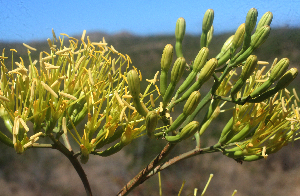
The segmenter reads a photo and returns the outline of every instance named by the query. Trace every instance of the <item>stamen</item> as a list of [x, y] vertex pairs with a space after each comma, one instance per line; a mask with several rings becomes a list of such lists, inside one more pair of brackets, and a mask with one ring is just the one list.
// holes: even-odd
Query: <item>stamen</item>
[[86, 56], [84, 54], [78, 61], [75, 66], [75, 71], [78, 70], [79, 67], [81, 63]]
[[19, 118], [19, 120], [22, 125], [26, 131], [27, 133], [29, 130], [29, 129], [27, 125], [23, 119], [21, 118]]
[[78, 99], [74, 96], [63, 92], [59, 92], [59, 96], [60, 94], [62, 96], [76, 101]]
[[92, 76], [91, 69], [89, 67], [88, 71], [89, 79], [92, 86], [94, 86], [94, 82]]
[[30, 137], [30, 140], [33, 140], [38, 137], [42, 135], [43, 133], [44, 132], [39, 132], [35, 134]]
[[115, 53], [120, 53], [114, 48], [111, 44], [111, 51]]
[[24, 145], [23, 148], [25, 149], [32, 146], [39, 138], [40, 137], [37, 137], [35, 138]]
[[18, 135], [19, 131], [19, 118], [17, 115], [14, 120], [13, 133], [13, 134]]
[[285, 106], [284, 97], [282, 97], [281, 102], [282, 108], [284, 113], [288, 112], [287, 111], [287, 110]]
[[57, 43], [58, 40], [57, 39], [54, 31], [52, 27], [52, 31], [53, 37]]
[[123, 99], [122, 100], [122, 101], [129, 109], [134, 110], [135, 110], [135, 107], [132, 106], [128, 104], [128, 102]]
[[144, 101], [140, 101], [141, 104], [143, 108], [146, 112], [147, 114], [149, 111], [143, 102]]
[[0, 94], [0, 98], [1, 100], [9, 102], [10, 100], [4, 96], [1, 96]]
[[104, 43], [92, 42], [92, 45], [95, 45], [99, 47], [106, 46], [107, 44], [108, 43]]
[[114, 93], [116, 97], [117, 100], [123, 109], [124, 106], [124, 102], [123, 104], [122, 100], [119, 95], [117, 91], [115, 89]]
[[27, 48], [31, 50], [36, 51], [36, 49], [24, 43], [22, 44]]
[[46, 90], [56, 98], [58, 98], [58, 95], [53, 91], [51, 87], [50, 87], [42, 81], [41, 82], [42, 85], [45, 89]]
[[123, 95], [122, 98], [127, 99], [128, 98], [132, 98], [132, 96], [130, 95]]
[[52, 43], [50, 38], [47, 39], [49, 47], [51, 48], [52, 47]]
[[293, 89], [293, 93], [295, 97], [295, 99], [298, 101], [296, 102], [300, 102], [299, 98], [295, 89], [294, 87]]
[[62, 128], [65, 135], [67, 134], [67, 128], [66, 123], [66, 119], [67, 118], [63, 117], [62, 122]]
[[263, 146], [262, 153], [262, 155], [266, 160], [268, 155], [266, 153], [266, 146]]
[[59, 77], [50, 87], [52, 88], [57, 85], [67, 77], [65, 76], [61, 76], [63, 77]]
[[113, 75], [115, 75], [115, 71], [116, 73], [115, 68], [115, 57], [112, 61], [112, 69]]
[[266, 61], [265, 61], [258, 61], [257, 64], [264, 65], [266, 65], [270, 63]]
[[123, 118], [125, 111], [127, 107], [126, 105], [122, 110], [120, 114], [119, 122], [120, 121], [121, 122]]
[[86, 30], [84, 30], [81, 38], [81, 40], [83, 43], [85, 38], [86, 32]]
[[62, 54], [63, 53], [68, 52], [72, 50], [72, 48], [66, 48], [62, 50], [56, 52], [56, 55]]
[[53, 58], [56, 58], [56, 55], [51, 55], [53, 56], [48, 56], [41, 59], [44, 61], [49, 60]]
[[153, 94], [150, 95], [151, 106], [154, 108], [155, 106], [154, 97], [153, 99]]

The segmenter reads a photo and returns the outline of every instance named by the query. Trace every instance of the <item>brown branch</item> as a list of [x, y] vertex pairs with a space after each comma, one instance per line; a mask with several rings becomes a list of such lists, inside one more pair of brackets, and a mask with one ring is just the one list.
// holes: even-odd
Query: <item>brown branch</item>
[[161, 165], [157, 166], [154, 170], [149, 173], [144, 180], [146, 180], [154, 175], [160, 171], [161, 171], [174, 164], [178, 162], [194, 156], [201, 154], [211, 153], [215, 152], [219, 152], [221, 150], [218, 148], [214, 148], [216, 147], [212, 146], [210, 147], [209, 147], [201, 149], [196, 147], [196, 148], [188, 152], [182, 154], [173, 158], [166, 162]]
[[56, 149], [62, 153], [68, 158], [78, 174], [85, 188], [87, 196], [92, 196], [92, 193], [87, 176], [80, 163], [76, 157], [73, 151], [69, 151], [59, 140], [55, 139], [52, 133], [48, 135], [50, 138], [54, 143], [52, 146], [52, 148]]
[[152, 161], [141, 171], [131, 180], [121, 189], [117, 195], [119, 196], [123, 196], [126, 195], [136, 187], [143, 183], [147, 178], [147, 176], [155, 167], [159, 165], [164, 158], [168, 155], [170, 151], [174, 148], [175, 144], [172, 144], [168, 143], [164, 148], [156, 157], [153, 161]]

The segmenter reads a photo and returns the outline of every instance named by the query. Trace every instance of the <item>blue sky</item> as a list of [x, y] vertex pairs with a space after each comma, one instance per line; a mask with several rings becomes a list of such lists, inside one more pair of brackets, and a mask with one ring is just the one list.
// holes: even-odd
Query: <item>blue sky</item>
[[27, 42], [35, 40], [44, 40], [52, 36], [51, 29], [53, 28], [57, 34], [64, 33], [71, 35], [81, 34], [84, 29], [88, 32], [100, 31], [112, 34], [125, 31], [138, 35], [174, 34], [176, 20], [180, 17], [186, 18], [187, 27], [186, 32], [192, 34], [200, 34], [203, 15], [207, 9], [212, 8], [215, 12], [215, 16], [214, 23], [215, 33], [234, 31], [239, 25], [245, 21], [245, 17], [249, 9], [254, 7], [258, 10], [259, 18], [267, 11], [271, 11], [274, 15], [271, 27], [293, 27], [300, 26], [300, 0], [268, 0], [262, 1], [254, 0], [248, 1], [234, 0], [220, 1], [186, 0], [176, 1], [150, 0], [144, 1], [122, 0], [108, 0], [104, 1], [100, 0], [79, 1], [47, 0], [49, 1], [33, 0], [29, 1], [23, 0], [0, 0], [0, 41], [18, 41]]

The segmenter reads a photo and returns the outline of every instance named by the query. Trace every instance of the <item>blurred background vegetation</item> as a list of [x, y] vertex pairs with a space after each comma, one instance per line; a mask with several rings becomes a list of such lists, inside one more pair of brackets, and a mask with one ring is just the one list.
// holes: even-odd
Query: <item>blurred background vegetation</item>
[[[210, 173], [215, 174], [205, 195], [231, 195], [234, 189], [238, 190], [237, 195], [300, 195], [300, 149], [300, 143], [296, 141], [293, 145], [289, 145], [278, 152], [269, 156], [267, 160], [261, 160], [254, 162], [240, 164], [224, 156], [220, 153], [201, 155], [180, 162], [161, 172], [163, 195], [177, 195], [183, 181], [186, 180], [182, 195], [192, 195], [194, 188], [199, 188], [198, 194], [199, 196], [206, 183]], [[0, 195], [84, 195], [84, 189], [78, 176], [67, 159], [58, 152], [50, 149], [29, 149], [23, 155], [19, 155], [12, 149], [0, 144], [1, 153], [0, 160]], [[94, 195], [114, 195], [161, 151], [166, 142], [162, 141], [150, 140], [146, 136], [134, 141], [122, 151], [112, 156], [104, 158], [91, 155], [89, 162], [83, 166], [88, 176]], [[132, 35], [125, 32], [113, 35], [98, 32], [88, 33], [91, 41], [100, 41], [104, 36], [109, 45], [113, 45], [116, 50], [131, 57], [134, 66], [141, 70], [143, 77], [142, 92], [147, 85], [146, 78], [152, 79], [155, 73], [160, 70], [160, 60], [163, 49], [166, 44], [176, 45], [174, 36], [152, 36], [144, 37]], [[268, 39], [254, 54], [258, 56], [258, 60], [267, 61], [271, 64], [276, 57], [280, 59], [286, 57], [290, 59], [290, 66], [299, 68], [300, 56], [300, 29], [293, 29], [283, 28], [281, 29], [272, 29]], [[202, 147], [212, 145], [216, 142], [223, 127], [231, 114], [227, 115], [222, 112], [201, 138]], [[183, 42], [184, 55], [188, 63], [194, 59], [200, 48], [200, 36], [186, 35]], [[154, 176], [134, 190], [130, 195], [145, 196], [159, 194], [158, 183], [158, 177]], [[11, 57], [10, 49], [15, 48], [19, 53], [14, 54], [14, 60], [19, 61], [19, 56], [23, 58], [26, 66], [28, 61], [26, 48], [20, 43], [7, 43], [1, 42], [0, 47], [1, 51], [4, 47], [6, 56]], [[209, 48], [210, 50], [209, 59], [217, 55], [226, 39], [235, 32], [214, 36]], [[189, 140], [180, 143], [168, 157], [171, 158], [194, 148], [195, 142]], [[40, 51], [49, 51], [47, 41], [37, 42], [26, 43]], [[294, 86], [300, 94], [300, 76], [288, 87], [290, 91]], [[202, 95], [211, 88], [212, 80], [200, 89]], [[174, 120], [183, 108], [177, 107], [172, 115]], [[32, 60], [38, 59], [39, 52], [31, 52]], [[196, 120], [201, 121], [203, 115], [199, 114]], [[6, 65], [9, 69], [12, 62], [6, 61]], [[1, 122], [0, 126], [1, 130], [5, 129]], [[186, 71], [183, 78], [189, 75]], [[73, 36], [80, 39], [81, 35]]]

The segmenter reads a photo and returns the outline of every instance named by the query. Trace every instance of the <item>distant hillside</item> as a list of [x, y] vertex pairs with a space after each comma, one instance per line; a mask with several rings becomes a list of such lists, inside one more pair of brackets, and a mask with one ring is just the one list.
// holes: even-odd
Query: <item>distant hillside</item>
[[[241, 165], [219, 153], [210, 154], [185, 160], [162, 172], [162, 187], [165, 195], [177, 195], [183, 181], [187, 181], [182, 195], [189, 195], [196, 188], [202, 190], [206, 183], [210, 173], [214, 173], [215, 176], [208, 188], [207, 195], [231, 195], [234, 189], [238, 189], [238, 195], [300, 195], [299, 189], [300, 156], [299, 152], [300, 142], [296, 141], [294, 146], [290, 145], [267, 159]], [[28, 150], [22, 156], [15, 154], [14, 150], [0, 144], [1, 155], [0, 160], [0, 186], [3, 195], [16, 195], [23, 193], [23, 195], [82, 195], [82, 188], [79, 180], [74, 172], [65, 158], [59, 156], [48, 149]], [[121, 152], [108, 158], [94, 157], [85, 165], [89, 179], [92, 184], [92, 188], [99, 191], [98, 195], [111, 195], [116, 192], [141, 169], [145, 166], [145, 162], [150, 161], [157, 153], [157, 151], [166, 141], [156, 142], [145, 137], [135, 141], [125, 149], [127, 153]], [[125, 32], [113, 35], [95, 32], [87, 33], [91, 41], [100, 41], [104, 36], [109, 45], [113, 45], [116, 50], [131, 57], [133, 63], [143, 74], [143, 78], [152, 78], [160, 68], [161, 55], [165, 45], [169, 44], [175, 45], [175, 37], [162, 35], [145, 37], [133, 35]], [[255, 53], [259, 59], [272, 62], [276, 57], [280, 59], [286, 57], [290, 59], [290, 67], [300, 68], [300, 29], [272, 29], [268, 39]], [[186, 35], [183, 42], [183, 51], [187, 62], [193, 61], [200, 48], [200, 36]], [[158, 177], [153, 177], [133, 191], [132, 195], [158, 195]], [[13, 56], [16, 61], [20, 56], [28, 66], [27, 49], [20, 43], [0, 43], [0, 52], [5, 48], [5, 56], [11, 56], [9, 49], [14, 48], [19, 52]], [[225, 40], [235, 32], [214, 36], [209, 47], [210, 51], [209, 58], [213, 57], [218, 54]], [[214, 142], [214, 134], [219, 133], [224, 119], [220, 117], [201, 138], [201, 143], [206, 144]], [[194, 142], [186, 141], [177, 146], [171, 157], [194, 147]], [[34, 42], [26, 43], [40, 51], [50, 51], [46, 40], [42, 42]], [[300, 75], [292, 84], [299, 90]], [[39, 53], [32, 51], [32, 60], [38, 59]], [[5, 64], [8, 68], [11, 64], [8, 59]], [[109, 193], [104, 193], [104, 189], [108, 189]], [[129, 171], [121, 171], [127, 167]], [[50, 31], [49, 38], [53, 37]], [[4, 128], [1, 122], [0, 128]], [[79, 40], [81, 35], [76, 36]], [[175, 112], [181, 110], [176, 108]]]

